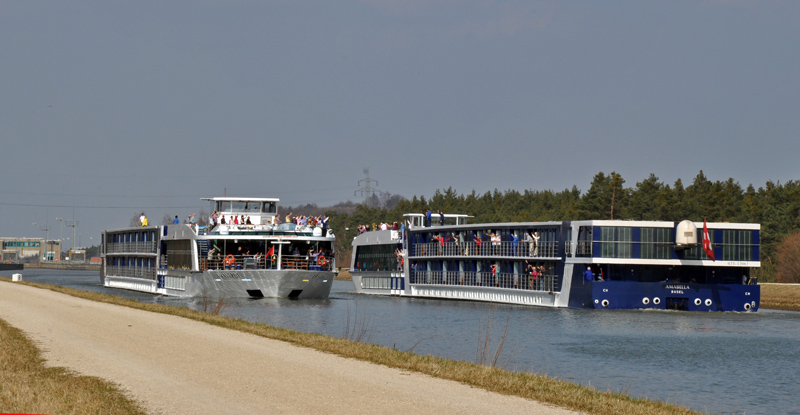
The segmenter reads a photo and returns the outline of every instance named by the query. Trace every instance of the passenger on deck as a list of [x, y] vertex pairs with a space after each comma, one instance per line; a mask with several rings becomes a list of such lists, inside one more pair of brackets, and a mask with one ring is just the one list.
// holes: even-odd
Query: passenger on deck
[[145, 214], [146, 213], [142, 212], [139, 219], [141, 227], [142, 226], [146, 226], [143, 224], [145, 219], [146, 219]]
[[466, 255], [466, 252], [464, 252], [463, 247], [464, 247], [463, 240], [463, 236], [462, 236], [457, 232], [451, 232], [451, 237], [456, 248], [456, 254], [459, 255]]
[[480, 236], [479, 232], [476, 232], [473, 237], [473, 241], [475, 245], [474, 251], [474, 255], [478, 255], [480, 252], [482, 247], [481, 246], [483, 241], [482, 240]]
[[490, 235], [491, 245], [492, 249], [491, 254], [494, 255], [498, 254], [501, 243], [501, 238], [499, 234], [495, 233], [491, 233]]
[[538, 241], [539, 239], [538, 232], [533, 232], [533, 256], [536, 257], [538, 256]]
[[425, 226], [427, 227], [431, 227], [431, 223], [432, 215], [430, 209], [427, 209], [425, 213]]
[[490, 265], [490, 270], [493, 278], [491, 279], [495, 282], [494, 283], [495, 286], [499, 286], [498, 275], [498, 266], [494, 263]]
[[440, 210], [439, 212], [440, 220], [440, 226], [444, 226], [445, 222], [445, 219], [443, 211]]
[[173, 224], [180, 224], [180, 221], [177, 215], [176, 215], [173, 221]]
[[252, 223], [249, 215], [248, 215], [245, 220], [245, 224], [250, 225], [252, 225]]
[[226, 220], [224, 216], [224, 215], [220, 217], [220, 223], [221, 225], [225, 225], [226, 224]]
[[593, 281], [594, 279], [594, 275], [590, 267], [588, 265], [584, 273], [584, 281]]
[[517, 257], [518, 253], [518, 249], [519, 239], [515, 232], [513, 230], [510, 234], [512, 244], [512, 255]]
[[395, 222], [397, 221], [393, 222], [392, 226], [392, 230], [396, 230], [395, 231], [399, 230], [399, 226], [397, 222]]

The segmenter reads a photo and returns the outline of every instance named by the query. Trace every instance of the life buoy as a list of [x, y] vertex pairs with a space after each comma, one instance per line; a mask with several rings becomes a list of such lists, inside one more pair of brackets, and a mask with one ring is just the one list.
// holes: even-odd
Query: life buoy
[[322, 266], [323, 266], [327, 265], [328, 261], [327, 260], [324, 256], [320, 256], [318, 260], [319, 265]]
[[225, 257], [224, 263], [226, 266], [230, 266], [234, 265], [235, 261], [235, 259], [233, 255], [229, 254]]

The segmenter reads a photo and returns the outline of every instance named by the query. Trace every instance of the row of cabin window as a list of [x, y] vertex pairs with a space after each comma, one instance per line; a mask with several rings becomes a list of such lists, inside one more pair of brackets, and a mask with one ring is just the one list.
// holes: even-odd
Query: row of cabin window
[[[639, 258], [650, 259], [668, 259], [672, 257], [673, 229], [667, 228], [641, 228], [639, 234], [639, 241], [633, 241], [633, 228], [627, 227], [599, 227], [600, 231], [600, 249], [600, 257], [611, 258], [633, 258], [633, 243], [639, 243]], [[709, 238], [713, 248], [722, 247], [722, 260], [750, 261], [753, 257], [753, 230], [722, 230], [722, 243], [715, 243], [715, 232], [709, 232]], [[684, 251], [682, 258], [687, 259], [709, 259], [698, 241], [698, 245]]]
[[155, 240], [155, 231], [143, 231], [141, 232], [131, 232], [115, 234], [112, 235], [112, 242], [115, 243], [138, 242], [151, 242]]

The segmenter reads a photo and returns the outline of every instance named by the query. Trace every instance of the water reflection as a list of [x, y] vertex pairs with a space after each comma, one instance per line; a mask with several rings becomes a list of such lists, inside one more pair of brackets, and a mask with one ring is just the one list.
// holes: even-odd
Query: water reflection
[[[721, 413], [774, 414], [800, 414], [794, 401], [800, 394], [800, 375], [796, 369], [800, 356], [800, 313], [761, 310], [757, 313], [708, 313], [574, 310], [566, 309], [542, 309], [481, 303], [371, 296], [352, 294], [350, 282], [335, 281], [330, 299], [321, 300], [257, 299], [229, 299], [223, 315], [301, 331], [342, 337], [355, 327], [366, 327], [370, 342], [422, 354], [430, 354], [458, 360], [476, 361], [481, 329], [485, 330], [490, 317], [493, 341], [489, 352], [494, 351], [508, 319], [509, 331], [505, 351], [516, 350], [509, 369], [541, 373], [592, 386], [686, 405], [701, 411]], [[37, 270], [25, 270], [24, 279], [123, 296], [140, 301], [202, 309], [202, 301], [195, 299], [177, 299], [101, 287], [96, 273]]]

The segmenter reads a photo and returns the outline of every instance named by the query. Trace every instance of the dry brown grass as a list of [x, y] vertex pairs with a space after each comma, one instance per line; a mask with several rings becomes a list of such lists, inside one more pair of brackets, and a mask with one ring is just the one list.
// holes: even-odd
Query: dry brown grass
[[761, 294], [760, 308], [777, 309], [795, 311], [800, 311], [800, 284], [760, 284]]
[[144, 410], [135, 402], [129, 399], [114, 385], [101, 379], [74, 374], [63, 368], [46, 367], [39, 351], [31, 340], [19, 330], [0, 320], [0, 410], [17, 413], [80, 414], [92, 413], [103, 414], [145, 414]]
[[222, 327], [282, 341], [342, 356], [370, 362], [404, 370], [418, 372], [439, 378], [452, 380], [490, 391], [531, 399], [591, 414], [606, 415], [631, 414], [666, 415], [699, 414], [688, 409], [666, 403], [631, 397], [621, 393], [607, 391], [602, 392], [595, 389], [535, 374], [514, 372], [463, 361], [455, 361], [428, 355], [424, 356], [376, 345], [362, 343], [310, 333], [304, 333], [178, 307], [141, 303], [119, 297], [38, 283], [22, 282], [24, 284], [60, 292], [77, 297], [187, 318]]
[[341, 269], [337, 274], [335, 278], [337, 280], [341, 280], [352, 281], [352, 278], [350, 272], [346, 269]]

